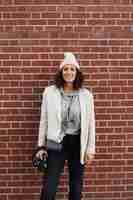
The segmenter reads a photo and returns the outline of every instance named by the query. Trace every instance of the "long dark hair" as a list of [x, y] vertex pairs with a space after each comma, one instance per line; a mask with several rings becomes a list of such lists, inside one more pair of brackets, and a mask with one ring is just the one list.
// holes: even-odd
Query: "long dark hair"
[[[74, 89], [76, 89], [76, 90], [81, 88], [82, 87], [84, 78], [82, 72], [78, 69], [76, 68], [77, 71], [76, 76], [76, 77], [73, 83]], [[58, 70], [55, 75], [54, 81], [54, 85], [55, 84], [57, 88], [59, 88], [63, 87], [63, 86], [65, 82], [62, 75], [62, 70]]]

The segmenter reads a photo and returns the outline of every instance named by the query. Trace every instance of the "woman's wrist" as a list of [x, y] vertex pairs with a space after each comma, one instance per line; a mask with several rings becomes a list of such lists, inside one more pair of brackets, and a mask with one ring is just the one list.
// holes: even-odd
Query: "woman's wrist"
[[37, 152], [41, 150], [47, 151], [46, 147], [44, 146], [37, 146], [36, 151]]

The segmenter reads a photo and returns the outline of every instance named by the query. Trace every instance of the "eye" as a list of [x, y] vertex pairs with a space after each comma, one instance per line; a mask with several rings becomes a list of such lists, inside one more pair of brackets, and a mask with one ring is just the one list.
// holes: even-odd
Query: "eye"
[[71, 72], [72, 70], [74, 73], [75, 69], [76, 68], [71, 68]]
[[63, 70], [63, 71], [67, 71], [68, 69], [66, 66]]

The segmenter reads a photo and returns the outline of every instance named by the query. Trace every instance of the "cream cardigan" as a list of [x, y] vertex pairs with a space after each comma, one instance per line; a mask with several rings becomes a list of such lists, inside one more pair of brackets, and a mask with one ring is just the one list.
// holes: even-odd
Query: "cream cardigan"
[[[57, 142], [61, 142], [62, 140], [60, 132], [61, 130], [61, 96], [58, 88], [54, 85], [45, 88], [43, 95], [42, 103], [41, 108], [41, 113], [39, 131], [38, 142], [38, 146], [45, 146], [46, 137], [48, 139], [49, 139], [53, 140]], [[81, 134], [80, 139], [81, 147], [80, 160], [81, 164], [84, 164], [84, 159], [86, 154], [94, 154], [95, 152], [95, 122], [94, 103], [93, 96], [91, 92], [87, 89], [83, 88], [79, 90], [79, 100], [81, 108]]]

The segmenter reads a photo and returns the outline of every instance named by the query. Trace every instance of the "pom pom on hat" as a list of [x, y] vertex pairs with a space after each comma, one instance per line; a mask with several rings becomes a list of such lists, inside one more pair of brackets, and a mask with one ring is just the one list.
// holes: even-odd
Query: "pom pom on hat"
[[80, 69], [80, 67], [73, 53], [69, 52], [65, 52], [67, 53], [64, 53], [64, 59], [60, 65], [60, 67], [58, 68], [62, 69], [64, 65], [71, 64], [76, 66], [76, 68]]

